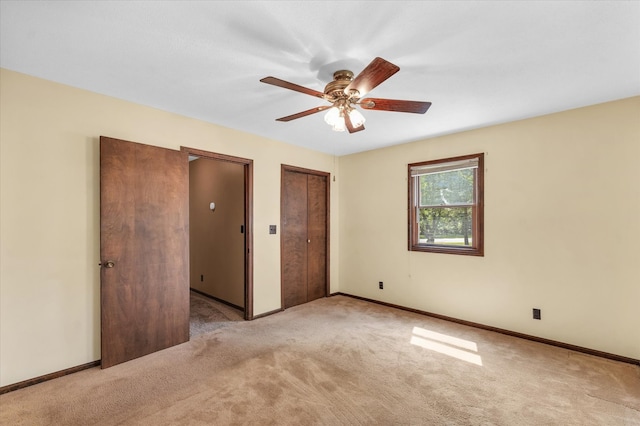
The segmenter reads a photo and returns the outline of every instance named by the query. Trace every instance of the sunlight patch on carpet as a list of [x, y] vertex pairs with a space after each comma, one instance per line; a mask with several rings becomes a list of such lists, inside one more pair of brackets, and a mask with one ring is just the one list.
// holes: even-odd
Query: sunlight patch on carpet
[[474, 342], [439, 333], [414, 326], [410, 343], [417, 346], [459, 359], [476, 365], [483, 366], [481, 356], [477, 354], [477, 344]]

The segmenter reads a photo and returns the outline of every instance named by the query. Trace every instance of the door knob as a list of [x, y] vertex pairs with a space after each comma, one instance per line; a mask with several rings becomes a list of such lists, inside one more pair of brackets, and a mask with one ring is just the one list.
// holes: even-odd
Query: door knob
[[110, 260], [108, 261], [103, 262], [105, 263], [99, 263], [99, 266], [104, 266], [106, 268], [113, 268], [115, 266], [115, 262]]
[[312, 242], [310, 241], [312, 240], [308, 239], [308, 243]]

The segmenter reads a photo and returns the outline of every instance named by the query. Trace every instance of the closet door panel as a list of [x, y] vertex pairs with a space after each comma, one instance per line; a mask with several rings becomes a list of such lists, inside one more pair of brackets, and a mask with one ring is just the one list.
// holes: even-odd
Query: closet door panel
[[326, 251], [327, 243], [327, 237], [326, 233], [327, 225], [327, 219], [326, 215], [327, 209], [326, 201], [327, 197], [327, 179], [325, 176], [307, 175], [308, 182], [307, 188], [308, 200], [308, 253], [307, 260], [308, 264], [307, 275], [307, 301], [311, 301], [326, 296], [326, 286], [327, 278], [326, 263], [327, 255]]
[[284, 308], [290, 307], [307, 302], [307, 248], [308, 244], [307, 231], [308, 224], [307, 209], [307, 175], [300, 173], [285, 171], [282, 177], [283, 181], [282, 224], [282, 242], [281, 246], [282, 266], [282, 287]]

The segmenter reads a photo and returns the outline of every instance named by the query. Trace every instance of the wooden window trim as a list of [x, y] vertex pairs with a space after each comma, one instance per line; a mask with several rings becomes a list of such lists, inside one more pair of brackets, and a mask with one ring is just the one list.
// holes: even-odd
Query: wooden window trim
[[[462, 255], [477, 256], [484, 256], [484, 153], [483, 153], [440, 159], [408, 164], [408, 242], [408, 250], [413, 251]], [[427, 206], [422, 208], [457, 208], [472, 207], [472, 231], [474, 246], [470, 247], [441, 245], [431, 244], [427, 245], [418, 243], [419, 230], [416, 216], [416, 212], [418, 207], [418, 189], [414, 184], [414, 177], [411, 172], [412, 168], [420, 166], [465, 160], [477, 158], [478, 164], [475, 174], [475, 178], [476, 184], [474, 190], [475, 205]]]

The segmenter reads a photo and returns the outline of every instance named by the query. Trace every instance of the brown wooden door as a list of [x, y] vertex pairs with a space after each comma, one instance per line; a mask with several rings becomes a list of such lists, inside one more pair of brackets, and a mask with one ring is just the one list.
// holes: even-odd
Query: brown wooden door
[[307, 175], [307, 213], [308, 221], [307, 230], [308, 234], [307, 271], [307, 301], [314, 300], [327, 295], [326, 287], [327, 281], [327, 176]]
[[187, 153], [104, 137], [100, 138], [100, 190], [101, 291], [101, 368], [106, 368], [189, 340], [188, 166]]
[[328, 204], [327, 174], [283, 166], [282, 181], [282, 216], [281, 220], [282, 236], [281, 244], [282, 272], [282, 302], [284, 309], [327, 296], [327, 253], [328, 241], [327, 236], [328, 224], [327, 220]]

